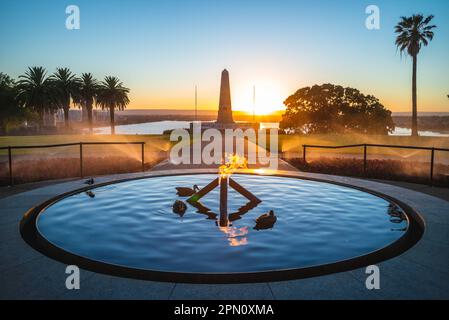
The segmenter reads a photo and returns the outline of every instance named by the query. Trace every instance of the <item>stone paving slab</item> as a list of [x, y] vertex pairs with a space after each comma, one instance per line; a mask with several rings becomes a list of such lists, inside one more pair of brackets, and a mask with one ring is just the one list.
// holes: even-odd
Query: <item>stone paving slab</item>
[[[381, 274], [381, 290], [370, 291], [365, 288], [366, 275], [363, 268], [346, 272], [299, 280], [251, 284], [213, 285], [166, 283], [122, 278], [81, 270], [81, 290], [66, 290], [65, 285], [65, 265], [44, 256], [27, 245], [22, 239], [18, 230], [19, 221], [27, 210], [53, 196], [85, 186], [84, 179], [67, 181], [42, 187], [0, 199], [0, 299], [7, 299], [250, 299], [428, 299], [433, 298], [449, 300], [449, 202], [442, 199], [401, 187], [368, 180], [309, 173], [286, 171], [280, 171], [276, 173], [299, 177], [314, 178], [351, 184], [388, 194], [410, 205], [422, 215], [426, 222], [426, 230], [421, 241], [402, 255], [378, 264]], [[193, 173], [189, 170], [166, 170], [141, 173], [114, 175], [96, 178], [97, 183], [157, 175]], [[215, 173], [216, 169], [194, 169], [194, 173]]]
[[170, 298], [174, 300], [208, 300], [212, 299], [221, 300], [273, 300], [274, 297], [268, 283], [242, 284], [185, 284], [177, 283]]
[[[447, 286], [449, 282], [449, 275], [436, 271], [429, 272], [427, 267], [408, 261], [400, 256], [393, 259], [388, 260], [378, 264], [381, 273], [380, 290], [374, 292], [379, 294], [379, 297], [383, 299], [448, 299]], [[350, 271], [350, 273], [362, 282], [366, 280], [365, 268]], [[419, 295], [416, 290], [419, 288]]]
[[430, 241], [437, 242], [443, 245], [449, 245], [449, 224], [437, 223], [430, 223], [432, 224], [427, 224], [425, 234], [426, 232], [426, 238]]
[[416, 244], [413, 251], [408, 251], [402, 254], [402, 259], [413, 262], [427, 268], [428, 270], [433, 272], [438, 271], [449, 275], [449, 245], [442, 245], [439, 243], [430, 241], [425, 238]]
[[373, 299], [375, 300], [380, 298], [380, 295], [375, 291], [366, 290], [364, 282], [358, 280], [348, 272], [344, 272], [324, 276], [304, 279], [281, 282], [272, 282], [269, 284], [276, 299], [286, 300], [315, 299], [320, 300], [347, 299], [358, 300]]
[[64, 294], [58, 296], [58, 299], [103, 299], [117, 299], [124, 300], [135, 299], [144, 300], [148, 299], [153, 300], [168, 300], [175, 286], [175, 283], [149, 281], [132, 279], [122, 278], [96, 273], [90, 277], [85, 275], [84, 270], [81, 273], [81, 281], [80, 286], [83, 290], [64, 290]]
[[[16, 267], [21, 266], [26, 263], [37, 258], [43, 257], [43, 255], [35, 250], [30, 248], [27, 243], [24, 242], [20, 236], [18, 229], [18, 222], [11, 225], [11, 232], [15, 232], [16, 236], [13, 238], [5, 240], [0, 243], [0, 272], [2, 275], [9, 269], [13, 269], [12, 272], [14, 273]], [[4, 289], [0, 289], [1, 292]]]
[[[65, 282], [68, 275], [65, 273], [66, 265], [50, 259], [40, 254], [38, 257], [15, 265], [7, 270], [0, 271], [0, 279], [2, 286], [0, 292], [0, 298], [5, 299], [58, 299], [60, 296], [68, 291], [65, 286]], [[82, 277], [93, 276], [93, 273], [83, 270]]]

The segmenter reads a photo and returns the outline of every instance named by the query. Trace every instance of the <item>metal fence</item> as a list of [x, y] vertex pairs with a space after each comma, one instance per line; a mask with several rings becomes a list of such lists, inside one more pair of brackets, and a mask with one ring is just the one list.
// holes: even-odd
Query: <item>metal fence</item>
[[55, 144], [47, 145], [42, 145], [20, 146], [14, 146], [0, 147], [0, 150], [8, 150], [9, 181], [9, 185], [12, 186], [14, 181], [13, 180], [13, 163], [12, 159], [13, 153], [12, 151], [16, 149], [36, 149], [55, 148], [60, 147], [79, 146], [79, 174], [82, 179], [84, 177], [83, 170], [83, 146], [86, 145], [141, 145], [141, 155], [142, 171], [146, 170], [144, 166], [145, 156], [145, 142], [80, 142], [76, 143]]
[[409, 146], [395, 145], [373, 144], [359, 144], [349, 145], [335, 146], [317, 145], [313, 145], [303, 144], [303, 160], [306, 165], [307, 163], [307, 148], [335, 149], [362, 147], [363, 149], [363, 172], [366, 177], [367, 170], [367, 163], [368, 147], [387, 148], [406, 149], [421, 150], [425, 150], [430, 151], [430, 155], [429, 160], [430, 160], [429, 177], [430, 183], [433, 184], [434, 175], [435, 153], [437, 151], [449, 152], [449, 149], [441, 148], [429, 147]]

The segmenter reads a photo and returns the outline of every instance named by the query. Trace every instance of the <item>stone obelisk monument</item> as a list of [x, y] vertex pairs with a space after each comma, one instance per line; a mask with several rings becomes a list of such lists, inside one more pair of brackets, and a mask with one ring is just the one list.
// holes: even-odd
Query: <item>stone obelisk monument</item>
[[[235, 129], [239, 128], [244, 130], [252, 128], [259, 131], [259, 123], [238, 122], [234, 122], [233, 117], [232, 110], [231, 97], [230, 86], [229, 73], [225, 68], [221, 74], [221, 79], [220, 92], [218, 113], [216, 122], [205, 122], [201, 123], [201, 129], [203, 130], [211, 128], [220, 130], [231, 129]], [[193, 123], [191, 123], [191, 132], [193, 132]]]
[[221, 75], [221, 83], [220, 92], [219, 107], [217, 119], [217, 123], [222, 124], [234, 124], [232, 113], [231, 96], [230, 90], [229, 73], [225, 68]]

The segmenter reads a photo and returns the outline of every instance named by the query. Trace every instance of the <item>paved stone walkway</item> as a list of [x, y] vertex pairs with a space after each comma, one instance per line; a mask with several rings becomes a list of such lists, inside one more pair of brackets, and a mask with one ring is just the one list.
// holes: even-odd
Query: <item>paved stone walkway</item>
[[[298, 177], [311, 177], [352, 184], [390, 195], [410, 205], [422, 215], [426, 222], [426, 229], [422, 239], [411, 249], [399, 256], [378, 264], [381, 274], [381, 290], [370, 291], [365, 288], [366, 270], [362, 269], [300, 280], [251, 284], [211, 285], [170, 283], [136, 280], [115, 277], [81, 270], [81, 289], [70, 291], [65, 288], [65, 265], [44, 256], [27, 245], [22, 239], [18, 231], [20, 219], [28, 209], [56, 195], [85, 186], [80, 179], [62, 182], [45, 186], [0, 198], [0, 299], [7, 299], [432, 299], [449, 299], [449, 202], [437, 197], [392, 185], [373, 181], [351, 178], [291, 171], [283, 171], [282, 174]], [[96, 179], [97, 183], [135, 177], [186, 172], [216, 172], [215, 169], [173, 170], [105, 176]]]

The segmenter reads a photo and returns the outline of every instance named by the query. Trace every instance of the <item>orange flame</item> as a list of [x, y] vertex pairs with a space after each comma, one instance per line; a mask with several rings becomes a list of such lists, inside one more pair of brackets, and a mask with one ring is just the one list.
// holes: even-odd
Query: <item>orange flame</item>
[[227, 157], [228, 161], [223, 165], [222, 164], [219, 168], [219, 174], [221, 178], [226, 178], [230, 176], [232, 174], [238, 169], [246, 169], [247, 167], [247, 160], [244, 156], [240, 156], [237, 154], [230, 154], [232, 155], [227, 155]]

